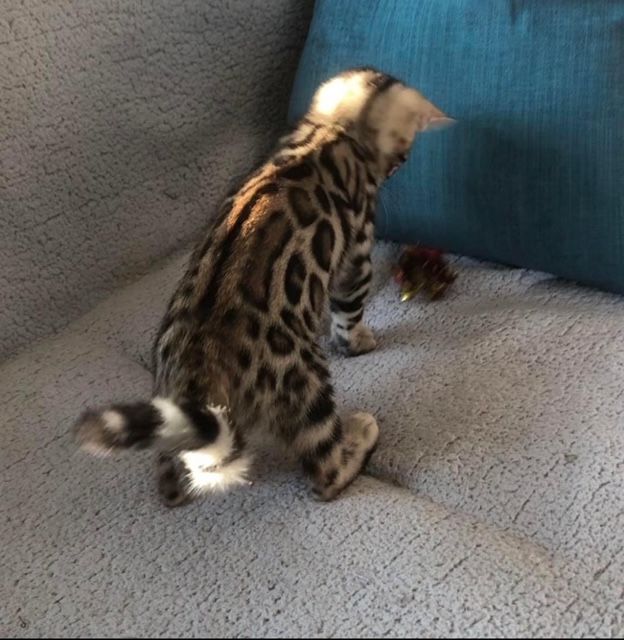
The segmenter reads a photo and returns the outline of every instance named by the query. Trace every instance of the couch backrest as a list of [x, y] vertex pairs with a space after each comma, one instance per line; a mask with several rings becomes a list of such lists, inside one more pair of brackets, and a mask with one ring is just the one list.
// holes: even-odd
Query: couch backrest
[[200, 0], [98, 1], [68, 0], [61, 2], [7, 0], [0, 16], [0, 300], [0, 359], [16, 352], [34, 339], [55, 331], [89, 308], [115, 286], [151, 267], [155, 261], [191, 240], [205, 224], [233, 176], [246, 171], [271, 144], [283, 123], [292, 77], [311, 13], [312, 0]]

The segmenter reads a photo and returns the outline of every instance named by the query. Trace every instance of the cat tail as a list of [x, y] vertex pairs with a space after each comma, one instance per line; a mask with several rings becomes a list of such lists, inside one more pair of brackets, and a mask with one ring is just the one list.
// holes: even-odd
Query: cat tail
[[186, 460], [187, 466], [201, 460], [203, 477], [217, 488], [246, 483], [250, 460], [244, 453], [243, 444], [228, 418], [228, 412], [225, 407], [199, 404], [187, 401], [179, 402], [169, 398], [156, 397], [151, 400], [124, 404], [115, 404], [100, 410], [86, 410], [78, 420], [74, 428], [75, 437], [81, 449], [98, 457], [103, 457], [120, 450], [136, 447], [141, 448], [155, 446], [166, 455], [178, 455]]

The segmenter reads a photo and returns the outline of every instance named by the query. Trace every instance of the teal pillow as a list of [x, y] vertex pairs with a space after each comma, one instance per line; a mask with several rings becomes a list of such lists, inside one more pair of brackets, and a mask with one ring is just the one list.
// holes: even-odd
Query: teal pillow
[[454, 252], [545, 271], [610, 290], [624, 292], [624, 0], [317, 0], [315, 13], [294, 86], [290, 114], [293, 120], [303, 115], [317, 86], [335, 73], [349, 67], [374, 66], [421, 90], [430, 100], [460, 122], [453, 129], [420, 136], [407, 164], [382, 188], [378, 216], [378, 235], [402, 242], [419, 242]]

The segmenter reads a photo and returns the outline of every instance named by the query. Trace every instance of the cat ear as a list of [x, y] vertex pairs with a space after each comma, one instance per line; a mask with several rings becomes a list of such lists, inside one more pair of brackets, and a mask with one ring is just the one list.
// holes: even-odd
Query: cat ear
[[434, 115], [427, 120], [423, 129], [423, 131], [429, 131], [445, 129], [450, 127], [456, 124], [457, 120], [454, 119], [445, 115]]

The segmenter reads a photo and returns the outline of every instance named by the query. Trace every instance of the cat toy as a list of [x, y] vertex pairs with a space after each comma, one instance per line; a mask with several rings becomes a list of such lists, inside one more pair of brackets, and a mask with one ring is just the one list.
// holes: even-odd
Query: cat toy
[[393, 268], [394, 279], [400, 285], [401, 297], [402, 302], [410, 300], [420, 292], [427, 294], [430, 300], [438, 300], [456, 279], [457, 275], [449, 266], [441, 251], [437, 249], [428, 248], [417, 245], [413, 245], [405, 248], [399, 257], [398, 262]]

